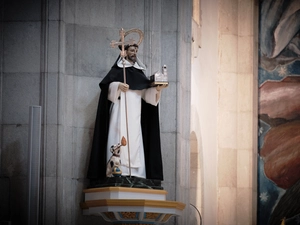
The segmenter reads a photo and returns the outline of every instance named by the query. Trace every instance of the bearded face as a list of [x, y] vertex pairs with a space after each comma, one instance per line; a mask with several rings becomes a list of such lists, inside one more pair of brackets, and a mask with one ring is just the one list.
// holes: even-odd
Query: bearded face
[[127, 61], [128, 61], [133, 64], [136, 62], [137, 52], [138, 52], [138, 48], [134, 46], [130, 46], [126, 51], [126, 57]]

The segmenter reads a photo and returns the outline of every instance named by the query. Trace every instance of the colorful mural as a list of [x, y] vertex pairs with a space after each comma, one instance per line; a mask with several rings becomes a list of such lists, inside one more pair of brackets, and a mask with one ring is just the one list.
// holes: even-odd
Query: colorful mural
[[260, 225], [300, 224], [300, 96], [300, 0], [260, 0], [260, 6], [259, 67], [259, 102], [258, 173], [258, 215], [257, 224]]

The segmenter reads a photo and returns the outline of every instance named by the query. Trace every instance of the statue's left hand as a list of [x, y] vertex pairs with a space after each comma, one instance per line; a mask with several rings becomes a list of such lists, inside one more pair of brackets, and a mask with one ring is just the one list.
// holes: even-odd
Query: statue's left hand
[[156, 86], [156, 90], [159, 91], [160, 91], [168, 86], [168, 84], [164, 84]]

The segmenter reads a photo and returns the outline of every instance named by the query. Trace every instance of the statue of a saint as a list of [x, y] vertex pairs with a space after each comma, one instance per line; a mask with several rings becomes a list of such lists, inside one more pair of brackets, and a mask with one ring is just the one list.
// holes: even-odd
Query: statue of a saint
[[[98, 107], [88, 173], [88, 179], [104, 179], [106, 176], [106, 170], [107, 162], [111, 156], [110, 147], [120, 142], [123, 135], [127, 141], [127, 145], [122, 147], [120, 156], [122, 176], [130, 176], [156, 180], [163, 180], [163, 172], [160, 141], [159, 117], [158, 106], [161, 94], [161, 90], [168, 86], [165, 84], [156, 86], [152, 86], [150, 81], [144, 73], [146, 68], [137, 56], [138, 48], [138, 44], [134, 43], [133, 44], [123, 45], [124, 52], [118, 58], [108, 73], [100, 83], [101, 92]], [[124, 71], [126, 75], [124, 82]]]

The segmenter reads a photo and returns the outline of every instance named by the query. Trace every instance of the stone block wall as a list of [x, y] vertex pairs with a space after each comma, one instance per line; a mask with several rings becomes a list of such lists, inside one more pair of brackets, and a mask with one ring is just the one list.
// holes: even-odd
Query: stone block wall
[[[193, 29], [193, 44], [191, 102], [191, 144], [191, 154], [198, 153], [201, 167], [193, 169], [200, 175], [201, 182], [190, 183], [194, 185], [190, 193], [192, 198], [199, 198], [195, 203], [200, 206], [204, 224], [234, 225], [239, 224], [256, 224], [256, 178], [257, 164], [256, 160], [257, 154], [257, 121], [256, 117], [257, 111], [257, 38], [258, 34], [257, 13], [258, 7], [256, 1], [245, 1], [229, 0], [223, 1], [213, 0], [211, 1], [201, 1], [201, 21], [200, 38], [196, 26]], [[196, 179], [192, 173], [190, 179]]]
[[[168, 192], [168, 199], [182, 201], [188, 204], [188, 184], [185, 177], [188, 173], [184, 165], [189, 162], [188, 156], [183, 157], [188, 146], [189, 122], [187, 116], [179, 122], [178, 118], [181, 114], [189, 115], [189, 107], [183, 108], [188, 101], [189, 61], [188, 57], [190, 38], [189, 18], [190, 6], [186, 1], [158, 0], [151, 1], [127, 0], [100, 1], [96, 0], [36, 0], [28, 1], [15, 0], [11, 1], [1, 1], [0, 6], [0, 119], [0, 158], [1, 162], [0, 174], [8, 177], [10, 185], [10, 206], [9, 219], [14, 224], [24, 224], [26, 218], [28, 131], [29, 105], [42, 105], [41, 178], [41, 202], [40, 219], [42, 224], [50, 225], [59, 224], [106, 224], [100, 217], [83, 217], [78, 204], [83, 200], [82, 190], [87, 187], [89, 181], [85, 179], [87, 170], [97, 104], [100, 90], [98, 85], [115, 61], [119, 53], [117, 49], [111, 49], [109, 45], [111, 40], [118, 40], [119, 29], [137, 28], [144, 31], [145, 37], [139, 51], [139, 56], [148, 68], [147, 76], [160, 69], [165, 63], [168, 67], [170, 85], [163, 93], [160, 105], [162, 144], [164, 164], [164, 187]], [[187, 211], [183, 217], [183, 221], [188, 220]], [[172, 219], [168, 224], [174, 224], [177, 219]]]

